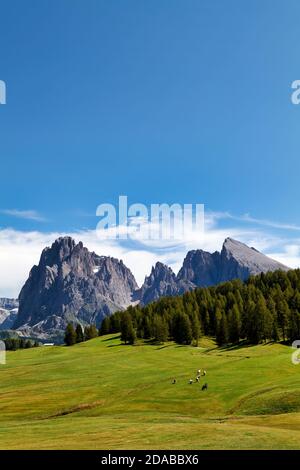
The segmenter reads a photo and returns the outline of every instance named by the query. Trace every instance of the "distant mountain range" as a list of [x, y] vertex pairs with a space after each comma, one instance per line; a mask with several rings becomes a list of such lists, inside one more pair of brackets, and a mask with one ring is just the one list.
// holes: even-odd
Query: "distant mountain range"
[[18, 300], [5, 298], [0, 298], [0, 330], [8, 330], [12, 328], [16, 320], [18, 311], [19, 304]]
[[245, 281], [250, 275], [254, 275], [264, 272], [279, 270], [288, 270], [289, 268], [257, 251], [257, 250], [231, 238], [227, 238], [224, 242], [221, 252], [210, 253], [202, 250], [193, 250], [188, 252], [184, 260], [182, 267], [176, 276], [170, 268], [160, 262], [156, 264], [148, 278], [147, 276], [143, 285], [136, 294], [139, 301], [144, 305], [163, 296], [170, 295], [178, 295], [188, 290], [191, 290], [197, 287], [206, 287], [218, 284], [218, 283], [238, 278]]
[[[1, 309], [6, 312], [13, 311], [15, 316], [10, 326], [27, 336], [36, 336], [42, 338], [60, 338], [68, 321], [79, 322], [83, 325], [94, 323], [99, 326], [103, 318], [117, 310], [122, 310], [130, 305], [139, 303], [145, 305], [162, 297], [178, 295], [197, 287], [214, 285], [221, 282], [237, 278], [245, 280], [251, 275], [278, 270], [288, 270], [289, 268], [240, 242], [229, 238], [225, 240], [221, 252], [210, 253], [202, 250], [194, 250], [187, 253], [182, 266], [177, 275], [167, 266], [159, 262], [153, 267], [150, 275], [146, 277], [140, 289], [131, 271], [121, 261], [111, 257], [99, 256], [85, 248], [80, 241], [77, 245], [71, 237], [63, 237], [56, 240], [51, 247], [43, 250], [39, 264], [33, 267], [28, 278], [19, 295], [19, 309], [16, 315], [17, 301], [6, 302], [2, 299]], [[0, 330], [10, 316], [5, 313], [0, 314]], [[9, 310], [8, 305], [14, 307]]]

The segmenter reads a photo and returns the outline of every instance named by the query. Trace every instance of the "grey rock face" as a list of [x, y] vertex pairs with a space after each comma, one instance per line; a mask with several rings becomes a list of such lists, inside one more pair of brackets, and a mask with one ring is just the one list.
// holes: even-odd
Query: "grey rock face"
[[0, 298], [0, 330], [2, 330], [11, 329], [16, 319], [18, 311], [18, 304], [19, 306], [18, 300], [14, 299], [2, 298]]
[[228, 237], [224, 242], [220, 256], [220, 265], [219, 282], [221, 282], [235, 278], [239, 278], [245, 281], [250, 275], [254, 275], [271, 271], [280, 270], [286, 271], [290, 268], [264, 255], [251, 246], [251, 248], [244, 244]]
[[19, 307], [19, 303], [17, 299], [4, 298], [0, 298], [0, 308], [4, 309], [9, 310], [15, 309]]
[[[51, 247], [43, 250], [38, 266], [33, 267], [19, 297], [19, 311], [14, 323], [13, 327], [28, 336], [32, 335], [42, 338], [56, 337], [61, 339], [66, 324], [70, 321], [79, 322], [84, 325], [94, 323], [99, 326], [103, 318], [117, 310], [121, 310], [136, 302], [145, 305], [164, 296], [179, 295], [198, 286], [209, 286], [237, 278], [244, 280], [251, 275], [277, 270], [288, 270], [289, 268], [238, 241], [227, 237], [220, 252], [209, 253], [202, 250], [189, 251], [177, 276], [169, 267], [159, 262], [155, 266], [139, 290], [132, 272], [121, 261], [110, 257], [98, 256], [69, 237], [64, 237], [55, 241]], [[6, 330], [15, 317], [9, 317], [7, 306], [16, 308], [17, 302], [2, 298], [2, 315], [0, 309], [0, 326], [2, 317]]]
[[163, 296], [170, 296], [179, 295], [188, 290], [195, 288], [195, 285], [183, 279], [179, 281], [171, 268], [159, 262], [157, 262], [154, 268], [153, 266], [150, 276], [146, 277], [143, 286], [136, 292], [135, 297], [143, 306], [158, 299]]
[[101, 257], [85, 248], [81, 242], [77, 244], [71, 237], [63, 237], [55, 241], [51, 247], [43, 250], [40, 260], [39, 265], [32, 268], [29, 277], [21, 291], [19, 298], [20, 303], [18, 316], [13, 328], [20, 329], [33, 328], [38, 331], [47, 331], [54, 334], [63, 329], [69, 321], [81, 322], [83, 325], [93, 323], [99, 325], [104, 317], [117, 310], [126, 308], [131, 302], [132, 295], [138, 286], [130, 270], [119, 260], [108, 257]]
[[194, 250], [188, 252], [184, 260], [183, 265], [179, 272], [177, 277], [180, 281], [185, 279], [191, 282], [196, 286], [208, 286], [216, 284], [218, 281], [220, 269], [220, 254], [216, 252], [212, 254], [208, 252], [201, 250]]
[[257, 251], [257, 250], [231, 238], [227, 238], [224, 242], [221, 252], [210, 253], [199, 250], [189, 251], [178, 274], [178, 279], [187, 279], [198, 286], [208, 286], [235, 279], [246, 280], [249, 276], [265, 272], [279, 270], [288, 270], [289, 268]]
[[187, 253], [182, 266], [177, 276], [166, 266], [158, 262], [148, 278], [147, 276], [144, 283], [138, 293], [138, 300], [144, 305], [154, 301], [163, 296], [179, 295], [196, 287], [206, 287], [234, 279], [246, 280], [249, 276], [265, 272], [279, 270], [288, 270], [289, 268], [240, 242], [227, 237], [224, 243], [221, 252], [210, 253], [202, 250], [193, 250]]

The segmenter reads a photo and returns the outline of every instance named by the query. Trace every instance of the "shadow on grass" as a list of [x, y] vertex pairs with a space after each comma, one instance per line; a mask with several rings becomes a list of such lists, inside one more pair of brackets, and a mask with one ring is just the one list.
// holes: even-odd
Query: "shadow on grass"
[[287, 341], [278, 341], [280, 342], [271, 341], [263, 342], [258, 344], [254, 344], [250, 343], [246, 340], [243, 340], [238, 343], [221, 346], [217, 346], [210, 348], [206, 349], [205, 354], [207, 354], [214, 351], [215, 352], [219, 351], [220, 352], [228, 352], [242, 350], [254, 347], [259, 345], [260, 346], [266, 347], [271, 346], [275, 344], [279, 344], [287, 346], [291, 346], [290, 345]]
[[241, 341], [241, 342], [233, 344], [226, 345], [216, 348], [219, 349], [221, 351], [233, 351], [241, 349], [249, 348], [253, 346], [253, 345], [246, 341]]
[[204, 351], [204, 354], [208, 354], [212, 352], [218, 352], [216, 351], [223, 352], [237, 351], [237, 350], [249, 348], [253, 346], [253, 344], [251, 344], [246, 341], [242, 341], [238, 343], [221, 346], [216, 346], [209, 348]]
[[112, 341], [118, 339], [122, 338], [121, 337], [121, 336], [122, 335], [118, 334], [115, 336], [110, 338], [104, 339], [103, 338], [102, 342], [107, 342]]
[[162, 343], [158, 342], [153, 339], [144, 339], [141, 344], [142, 345], [144, 345], [156, 347], [157, 350], [169, 348], [174, 347], [174, 343]]

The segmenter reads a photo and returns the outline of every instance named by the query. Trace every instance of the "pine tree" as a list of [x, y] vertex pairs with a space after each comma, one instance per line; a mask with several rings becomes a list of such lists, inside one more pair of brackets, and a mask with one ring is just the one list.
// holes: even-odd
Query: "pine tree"
[[135, 332], [130, 314], [128, 312], [124, 312], [121, 319], [121, 339], [125, 344], [130, 343], [128, 344], [132, 344], [135, 342], [136, 338]]
[[98, 335], [98, 331], [95, 325], [88, 325], [90, 326], [86, 326], [84, 330], [84, 337], [85, 341], [87, 341], [96, 338]]
[[192, 340], [192, 332], [191, 323], [188, 317], [185, 313], [181, 312], [177, 313], [174, 319], [173, 328], [174, 341], [180, 344], [191, 344]]
[[111, 331], [111, 324], [110, 319], [109, 317], [105, 317], [102, 322], [99, 331], [99, 336], [101, 336], [109, 334]]
[[72, 323], [69, 323], [66, 328], [65, 333], [64, 341], [67, 346], [71, 346], [75, 344], [76, 342], [76, 333]]
[[278, 322], [281, 329], [282, 333], [283, 340], [286, 340], [289, 323], [290, 311], [288, 304], [285, 300], [280, 300], [277, 306]]
[[167, 323], [165, 319], [158, 315], [155, 315], [153, 321], [152, 328], [154, 340], [159, 343], [163, 343], [167, 341], [168, 340], [169, 332]]
[[249, 314], [249, 321], [248, 338], [251, 343], [256, 344], [260, 343], [262, 341], [272, 337], [273, 321], [272, 316], [270, 312], [267, 308], [266, 302], [261, 292], [256, 303]]
[[276, 304], [272, 296], [272, 294], [270, 294], [267, 301], [267, 307], [271, 315], [272, 319], [271, 338], [274, 341], [279, 341], [278, 320], [276, 308]]
[[237, 304], [234, 304], [231, 310], [229, 311], [228, 316], [228, 323], [229, 341], [233, 343], [235, 343], [239, 341], [241, 334], [241, 318], [239, 308]]
[[227, 318], [225, 312], [223, 312], [221, 318], [218, 323], [218, 325], [216, 337], [217, 344], [220, 346], [227, 344], [229, 340], [229, 336]]
[[133, 326], [133, 325], [129, 328], [128, 335], [128, 343], [132, 345], [135, 344], [136, 340], [136, 332]]
[[288, 332], [288, 338], [291, 342], [295, 340], [300, 338], [300, 312], [296, 310], [292, 310], [291, 313], [289, 321]]
[[116, 333], [120, 332], [120, 312], [117, 312], [110, 317], [111, 331], [109, 332], [113, 333]]
[[201, 335], [201, 327], [200, 323], [199, 318], [196, 312], [194, 312], [191, 318], [192, 335], [195, 342], [195, 346], [198, 347], [199, 341], [199, 339]]
[[82, 326], [79, 324], [77, 324], [75, 334], [76, 332], [76, 343], [80, 343], [84, 341], [84, 335]]
[[143, 323], [144, 327], [143, 329], [144, 333], [143, 338], [146, 339], [150, 339], [152, 336], [152, 331], [150, 319], [147, 317], [145, 317]]

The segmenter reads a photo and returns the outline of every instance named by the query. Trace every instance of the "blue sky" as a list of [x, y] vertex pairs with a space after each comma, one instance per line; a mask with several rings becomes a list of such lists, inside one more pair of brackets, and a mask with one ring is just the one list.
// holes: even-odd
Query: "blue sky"
[[[300, 107], [291, 104], [291, 82], [300, 78], [299, 29], [300, 4], [298, 0], [171, 0], [150, 1], [125, 0], [1, 0], [1, 51], [0, 78], [7, 84], [7, 104], [0, 107], [0, 155], [1, 159], [0, 212], [0, 262], [6, 267], [8, 233], [13, 254], [16, 241], [34, 232], [43, 242], [60, 233], [90, 233], [96, 226], [95, 210], [98, 204], [105, 202], [116, 203], [120, 194], [127, 194], [130, 202], [157, 203], [204, 203], [207, 211], [214, 215], [214, 229], [238, 235], [247, 242], [252, 240], [266, 251], [282, 259], [286, 251], [293, 247], [293, 264], [298, 263], [298, 230], [291, 226], [300, 226], [300, 213], [298, 209], [300, 162], [299, 153]], [[12, 287], [0, 287], [0, 294], [17, 290]], [[25, 272], [36, 254], [27, 261]]]

